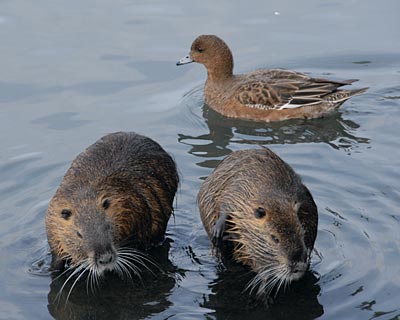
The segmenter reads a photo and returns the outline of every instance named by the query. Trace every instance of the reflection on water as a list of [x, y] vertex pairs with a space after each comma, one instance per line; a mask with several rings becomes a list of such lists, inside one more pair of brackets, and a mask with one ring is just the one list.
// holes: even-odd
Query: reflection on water
[[254, 275], [247, 272], [242, 266], [235, 264], [228, 264], [226, 269], [221, 269], [218, 273], [218, 277], [209, 285], [211, 292], [201, 305], [205, 307], [216, 311], [212, 313], [218, 319], [314, 319], [322, 315], [325, 312], [322, 306], [318, 301], [318, 296], [320, 292], [320, 288], [318, 284], [318, 279], [312, 272], [307, 272], [301, 280], [292, 283], [290, 287], [284, 292], [280, 292], [276, 297], [266, 299], [262, 301], [256, 299], [243, 290]]
[[317, 143], [323, 142], [336, 149], [341, 149], [349, 151], [361, 143], [365, 144], [369, 144], [369, 138], [356, 136], [359, 125], [351, 120], [345, 120], [340, 112], [335, 112], [330, 116], [322, 119], [306, 120], [298, 119], [277, 123], [267, 123], [226, 118], [205, 105], [203, 107], [203, 116], [208, 127], [209, 133], [196, 136], [182, 133], [178, 135], [178, 141], [191, 147], [188, 152], [200, 158], [207, 158], [197, 165], [204, 167], [214, 168], [218, 162], [215, 158], [223, 157], [227, 155], [232, 151], [228, 146], [233, 143], [238, 144], [257, 144], [261, 145], [276, 144]]
[[48, 309], [51, 315], [57, 319], [142, 319], [161, 312], [167, 309], [171, 304], [168, 298], [177, 281], [176, 277], [180, 277], [184, 274], [174, 266], [168, 258], [170, 246], [170, 241], [167, 239], [163, 245], [153, 249], [150, 253], [151, 256], [163, 272], [155, 270], [154, 272], [143, 271], [141, 280], [133, 276], [133, 279], [122, 279], [115, 274], [109, 273], [105, 278], [101, 279], [98, 287], [93, 289], [85, 279], [78, 281], [71, 291], [71, 284], [74, 282], [75, 278], [68, 281], [67, 285], [63, 288], [64, 283], [68, 278], [68, 274], [64, 275], [53, 275], [48, 296]]

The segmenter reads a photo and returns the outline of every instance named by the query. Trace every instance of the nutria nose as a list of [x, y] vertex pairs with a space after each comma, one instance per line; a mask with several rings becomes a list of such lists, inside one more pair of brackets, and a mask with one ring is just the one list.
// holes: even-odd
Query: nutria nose
[[291, 272], [296, 274], [301, 272], [304, 270], [301, 270], [296, 264], [296, 267], [292, 270], [293, 271]]
[[99, 265], [103, 265], [111, 264], [114, 260], [114, 254], [110, 252], [107, 252], [102, 254], [98, 257], [97, 261]]

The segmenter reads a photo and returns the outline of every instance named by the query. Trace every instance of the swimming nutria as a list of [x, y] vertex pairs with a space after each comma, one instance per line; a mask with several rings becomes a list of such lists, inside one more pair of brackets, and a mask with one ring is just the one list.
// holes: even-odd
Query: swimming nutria
[[207, 68], [207, 80], [205, 86], [205, 101], [208, 106], [223, 115], [228, 117], [269, 122], [297, 118], [305, 119], [323, 117], [340, 107], [346, 100], [355, 95], [365, 92], [369, 88], [364, 88], [352, 90], [338, 90], [339, 87], [352, 84], [356, 79], [338, 81], [311, 77], [295, 71], [282, 69], [261, 69], [245, 74], [233, 74], [233, 56], [227, 44], [220, 38], [214, 35], [201, 35], [194, 40], [189, 54], [178, 61], [177, 66], [193, 62], [202, 63]]
[[251, 268], [256, 274], [248, 286], [251, 290], [257, 289], [257, 294], [269, 293], [276, 285], [278, 288], [302, 277], [309, 265], [309, 258], [316, 238], [318, 218], [317, 208], [309, 191], [302, 183], [300, 178], [289, 165], [270, 150], [265, 147], [257, 150], [245, 150], [233, 152], [224, 159], [204, 182], [201, 187], [198, 196], [198, 201], [201, 217], [208, 235], [213, 243], [223, 253], [227, 246], [231, 248], [232, 257], [236, 261]]
[[114, 270], [121, 274], [136, 273], [149, 262], [143, 252], [163, 240], [167, 224], [173, 209], [173, 201], [179, 180], [175, 163], [159, 144], [147, 137], [131, 132], [117, 132], [105, 136], [93, 144], [75, 158], [62, 180], [48, 207], [46, 215], [46, 231], [53, 259], [51, 268], [55, 270], [63, 268], [65, 263], [75, 269], [75, 273], [81, 275], [87, 271], [93, 277], [99, 276], [108, 270]]

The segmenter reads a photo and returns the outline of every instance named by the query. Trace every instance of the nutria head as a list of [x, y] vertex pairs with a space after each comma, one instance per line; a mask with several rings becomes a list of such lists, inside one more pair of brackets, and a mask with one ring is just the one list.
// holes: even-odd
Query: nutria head
[[113, 189], [108, 185], [108, 190], [92, 188], [72, 189], [65, 187], [59, 189], [49, 205], [47, 215], [47, 226], [49, 242], [59, 259], [67, 261], [71, 267], [84, 266], [99, 275], [108, 270], [119, 270], [124, 257], [124, 245], [140, 249], [144, 249], [151, 244], [152, 224], [151, 214], [144, 214], [147, 210], [143, 207], [141, 199], [136, 199], [130, 194], [123, 190]]
[[100, 276], [107, 271], [115, 271], [123, 275], [133, 272], [139, 276], [139, 270], [147, 267], [150, 262], [144, 251], [163, 240], [169, 218], [173, 210], [172, 205], [178, 182], [178, 177], [174, 161], [159, 145], [150, 139], [133, 133], [114, 133], [104, 137], [80, 154], [72, 163], [48, 207], [46, 215], [46, 228], [48, 240], [53, 257], [53, 266], [62, 267], [65, 262], [81, 275], [87, 271], [89, 275]]
[[265, 293], [269, 293], [276, 285], [281, 286], [290, 283], [291, 281], [300, 279], [304, 274], [308, 267], [309, 263], [310, 250], [306, 247], [304, 239], [305, 232], [298, 218], [299, 203], [293, 203], [284, 207], [280, 204], [271, 202], [267, 203], [257, 203], [240, 207], [245, 211], [232, 211], [228, 219], [228, 227], [226, 231], [236, 245], [233, 253], [234, 259], [248, 266], [257, 274], [248, 287], [252, 290], [257, 289], [258, 294]]

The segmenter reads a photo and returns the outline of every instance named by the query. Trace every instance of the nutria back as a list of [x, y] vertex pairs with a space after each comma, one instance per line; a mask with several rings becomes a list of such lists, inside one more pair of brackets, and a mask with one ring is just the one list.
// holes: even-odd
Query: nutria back
[[46, 215], [46, 228], [48, 240], [53, 257], [53, 268], [60, 268], [66, 261], [71, 266], [87, 270], [98, 275], [107, 270], [115, 270], [122, 273], [128, 270], [136, 272], [140, 268], [134, 265], [135, 259], [143, 263], [143, 252], [163, 240], [167, 224], [173, 209], [173, 201], [179, 181], [175, 163], [159, 144], [147, 137], [134, 133], [117, 132], [105, 136], [78, 155], [69, 168], [48, 207]]
[[[316, 206], [309, 190], [305, 187], [300, 178], [290, 166], [268, 148], [261, 149], [236, 151], [227, 156], [204, 182], [201, 187], [198, 197], [198, 203], [202, 220], [208, 235], [216, 247], [220, 249], [221, 253], [226, 255], [231, 253], [234, 260], [249, 267], [256, 273], [256, 277], [249, 285], [250, 290], [257, 289], [259, 294], [271, 290], [276, 285], [281, 285], [300, 278], [308, 267], [310, 254], [313, 248], [317, 232], [318, 215]], [[227, 248], [231, 248], [231, 252], [221, 251]]]

